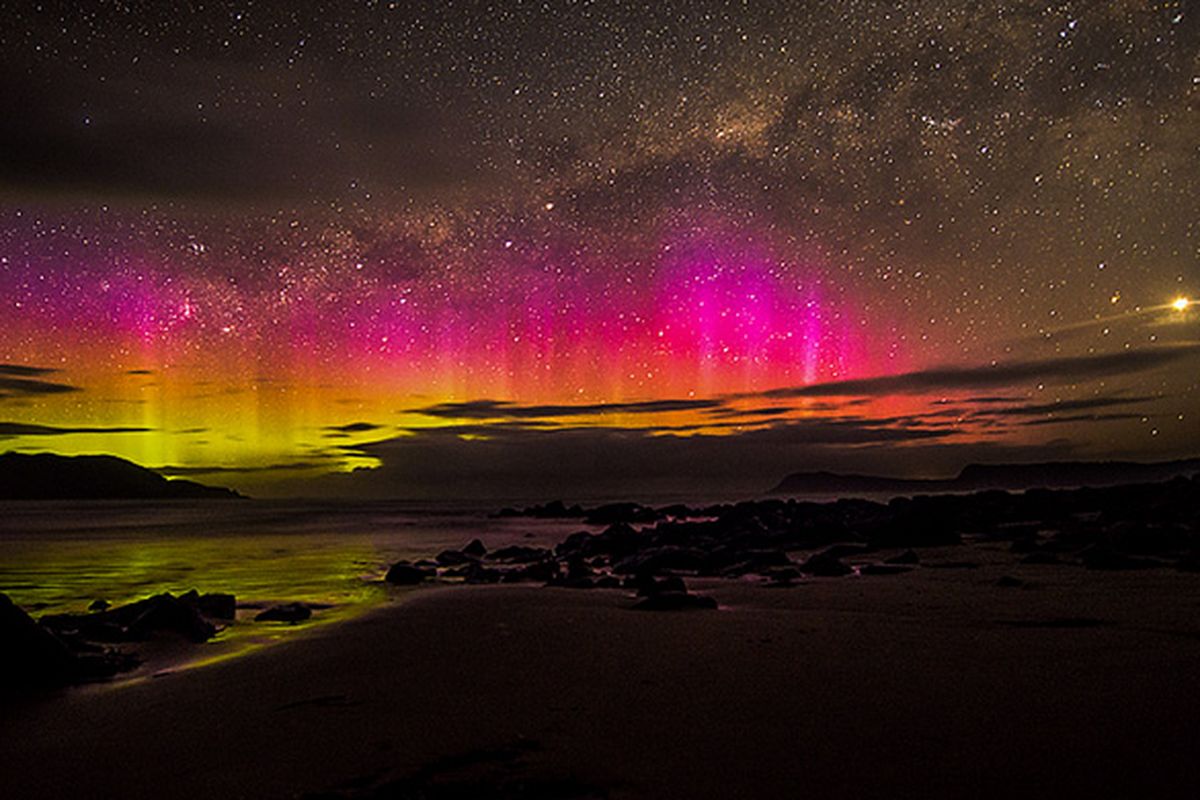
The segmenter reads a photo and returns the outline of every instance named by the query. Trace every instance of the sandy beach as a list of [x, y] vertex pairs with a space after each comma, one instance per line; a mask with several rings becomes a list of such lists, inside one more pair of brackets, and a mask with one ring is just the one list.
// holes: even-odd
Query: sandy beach
[[[229, 661], [126, 684], [76, 687], [6, 710], [0, 729], [0, 781], [6, 796], [23, 798], [564, 797], [650, 798], [1191, 796], [1200, 772], [1200, 585], [1194, 576], [1170, 570], [1104, 573], [1056, 565], [1015, 565], [1011, 555], [993, 544], [944, 550], [942, 562], [970, 557], [978, 568], [936, 568], [940, 550], [926, 550], [926, 568], [897, 576], [810, 580], [788, 589], [734, 581], [688, 581], [720, 602], [720, 610], [671, 613], [633, 612], [631, 591], [499, 586], [439, 587], [412, 592], [362, 616]], [[996, 585], [1004, 574], [1020, 577], [1023, 587]]]

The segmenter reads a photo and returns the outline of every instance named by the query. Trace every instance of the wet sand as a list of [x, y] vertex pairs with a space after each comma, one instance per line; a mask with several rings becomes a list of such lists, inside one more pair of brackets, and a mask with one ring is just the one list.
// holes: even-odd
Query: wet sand
[[[613, 798], [939, 797], [1191, 797], [1200, 778], [1200, 579], [1171, 569], [1102, 574], [1072, 566], [1018, 565], [1000, 548], [978, 545], [945, 550], [943, 560], [979, 562], [979, 568], [936, 568], [938, 551], [925, 551], [926, 568], [898, 576], [814, 580], [778, 590], [738, 581], [688, 581], [721, 602], [719, 611], [634, 612], [629, 591], [496, 586], [431, 588], [415, 592], [362, 616], [238, 658], [126, 685], [81, 687], [5, 710], [0, 725], [0, 784], [9, 798], [289, 798], [334, 791], [345, 797], [400, 797], [414, 775], [432, 786], [569, 780], [576, 791], [506, 796], [605, 796]], [[1000, 575], [1017, 575], [1027, 585], [1014, 588], [995, 585]]]

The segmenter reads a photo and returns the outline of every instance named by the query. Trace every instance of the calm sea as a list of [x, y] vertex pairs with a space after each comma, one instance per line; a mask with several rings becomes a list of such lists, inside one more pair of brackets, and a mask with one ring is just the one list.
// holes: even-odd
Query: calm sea
[[303, 502], [250, 500], [222, 502], [0, 502], [0, 590], [31, 611], [79, 611], [98, 598], [117, 604], [165, 591], [229, 592], [251, 606], [296, 600], [335, 605], [370, 602], [387, 590], [380, 582], [389, 565], [399, 559], [428, 557], [480, 537], [491, 549], [514, 543], [549, 546], [582, 526], [579, 522], [490, 517], [495, 507], [454, 507], [448, 504]]

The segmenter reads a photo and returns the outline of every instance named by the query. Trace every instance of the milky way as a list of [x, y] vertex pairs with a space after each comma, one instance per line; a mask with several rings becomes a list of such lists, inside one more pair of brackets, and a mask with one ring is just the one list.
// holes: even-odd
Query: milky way
[[[1200, 16], [1188, 3], [949, 3], [906, 3], [437, 3], [128, 5], [16, 4], [0, 34], [0, 390], [0, 434], [16, 449], [115, 453], [178, 472], [291, 475], [387, 462], [386, 453], [453, 435], [458, 443], [512, 437], [512, 420], [471, 416], [481, 400], [521, 408], [580, 406], [592, 413], [521, 415], [523, 433], [682, 438], [770, 449], [777, 461], [843, 466], [914, 464], [935, 443], [943, 469], [977, 456], [1166, 458], [1197, 453], [1196, 307], [1170, 305], [1200, 292]], [[863, 391], [858, 380], [908, 375], [922, 391]], [[945, 382], [946, 371], [995, 368], [1008, 378]], [[833, 399], [796, 388], [842, 385]], [[854, 428], [852, 440], [827, 442], [827, 431]], [[662, 400], [705, 401], [700, 405], [636, 406]]]

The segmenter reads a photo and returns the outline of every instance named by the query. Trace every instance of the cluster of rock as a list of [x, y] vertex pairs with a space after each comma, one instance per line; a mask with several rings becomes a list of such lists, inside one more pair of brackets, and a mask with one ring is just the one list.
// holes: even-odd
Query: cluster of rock
[[[424, 561], [398, 563], [388, 572], [387, 581], [408, 586], [435, 579], [479, 583], [538, 582], [551, 586], [637, 589], [645, 596], [668, 598], [638, 603], [639, 608], [713, 607], [709, 600], [691, 601], [681, 576], [732, 578], [755, 575], [776, 586], [787, 586], [804, 577], [881, 576], [908, 572], [921, 562], [917, 549], [961, 544], [964, 538], [1007, 541], [1026, 563], [1072, 562], [1093, 569], [1127, 569], [1172, 566], [1200, 571], [1200, 476], [1159, 483], [1097, 489], [1006, 491], [900, 498], [884, 503], [852, 498], [826, 503], [772, 499], [694, 509], [681, 506], [653, 509], [630, 503], [602, 507], [607, 518], [617, 517], [601, 532], [579, 531], [552, 548], [513, 546], [490, 552], [479, 540]], [[506, 510], [505, 515], [588, 517], [596, 512], [557, 502], [520, 511]], [[674, 581], [669, 589], [644, 591], [665, 579]], [[648, 519], [654, 522], [636, 529], [633, 524]]]
[[[112, 609], [104, 599], [92, 602], [88, 613], [47, 614], [35, 620], [0, 592], [0, 650], [6, 654], [0, 661], [0, 690], [22, 689], [33, 686], [58, 686], [105, 678], [137, 666], [140, 659], [114, 646], [152, 640], [163, 634], [172, 634], [194, 643], [204, 643], [236, 618], [237, 603], [234, 595], [223, 593], [202, 593], [192, 590], [180, 595], [162, 593]], [[294, 623], [308, 619], [312, 612], [310, 606], [297, 602], [270, 607], [257, 614], [255, 620]]]
[[138, 658], [109, 645], [148, 640], [163, 632], [173, 632], [192, 642], [204, 642], [219, 630], [214, 621], [233, 620], [236, 604], [232, 594], [200, 594], [194, 591], [178, 596], [165, 593], [112, 609], [103, 600], [92, 603], [92, 614], [50, 614], [36, 621], [0, 593], [0, 649], [6, 653], [1, 664], [4, 690], [21, 689], [32, 686], [56, 686], [109, 677], [138, 665]]
[[658, 509], [633, 502], [621, 502], [607, 504], [588, 509], [576, 504], [568, 507], [560, 499], [545, 504], [530, 506], [518, 510], [510, 507], [503, 508], [494, 516], [501, 517], [525, 517], [543, 519], [578, 519], [588, 525], [605, 525], [623, 522], [631, 524], [652, 523], [672, 517], [702, 516], [712, 509], [692, 509], [682, 504], [669, 506]]
[[236, 600], [232, 594], [201, 594], [194, 590], [178, 596], [163, 593], [115, 608], [109, 608], [105, 601], [95, 601], [91, 607], [91, 614], [48, 614], [40, 618], [39, 623], [61, 639], [74, 645], [90, 643], [117, 643], [145, 641], [162, 632], [173, 632], [194, 643], [207, 641], [218, 632], [218, 622], [233, 621], [236, 610]]

